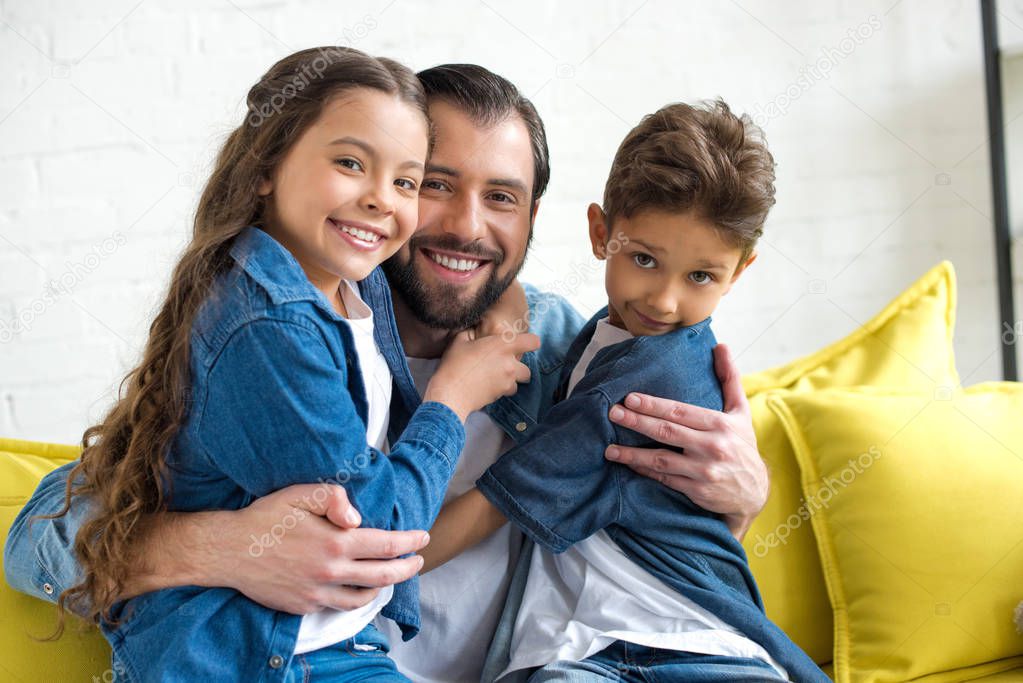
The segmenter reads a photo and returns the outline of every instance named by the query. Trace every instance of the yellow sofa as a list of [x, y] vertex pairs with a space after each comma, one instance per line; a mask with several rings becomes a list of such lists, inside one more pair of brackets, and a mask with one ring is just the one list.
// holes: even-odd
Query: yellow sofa
[[[958, 432], [978, 426], [1003, 457], [1023, 459], [1023, 440], [1018, 431], [1002, 433], [998, 425], [1016, 421], [1001, 416], [995, 424], [983, 423], [1023, 406], [1021, 386], [1001, 383], [962, 390], [951, 350], [955, 316], [955, 278], [951, 265], [943, 262], [926, 274], [877, 315], [846, 338], [794, 363], [744, 377], [760, 449], [771, 471], [772, 489], [768, 504], [746, 537], [745, 545], [770, 617], [839, 682], [914, 680], [923, 683], [968, 680], [996, 682], [1023, 681], [1023, 635], [1015, 643], [1001, 620], [1012, 620], [1005, 603], [1019, 586], [1012, 605], [1023, 597], [1023, 544], [988, 573], [1000, 580], [994, 584], [972, 577], [956, 587], [955, 562], [939, 578], [968, 594], [974, 582], [988, 592], [971, 594], [972, 602], [936, 601], [934, 626], [927, 639], [901, 637], [896, 618], [879, 616], [882, 609], [912, 615], [922, 601], [905, 589], [890, 598], [883, 589], [907, 580], [927, 587], [927, 567], [897, 567], [895, 578], [881, 578], [882, 570], [905, 559], [870, 566], [869, 544], [903, 545], [897, 532], [924, 524], [911, 541], [938, 523], [955, 539], [955, 521], [942, 518], [946, 511], [974, 510], [973, 521], [989, 519], [961, 499], [957, 509], [932, 498], [938, 489], [946, 499], [960, 473], [976, 474], [979, 453], [965, 466], [957, 458], [963, 448], [942, 455], [941, 447], [923, 442], [939, 433], [944, 422], [966, 419]], [[111, 680], [108, 646], [95, 629], [72, 629], [56, 643], [33, 640], [52, 631], [55, 611], [46, 603], [18, 594], [6, 585], [0, 586], [0, 652], [0, 680]], [[44, 473], [77, 457], [77, 448], [0, 439], [0, 533], [2, 537]], [[869, 427], [884, 456], [842, 490], [835, 502], [819, 506], [823, 473], [844, 454], [833, 447], [847, 443], [858, 452], [874, 453], [852, 437]], [[913, 400], [943, 410], [920, 435], [898, 423], [899, 443], [884, 435], [883, 425]], [[942, 478], [902, 484], [900, 464], [932, 454]], [[1010, 534], [1011, 530], [987, 529], [973, 555]], [[911, 519], [901, 518], [899, 512], [923, 501], [923, 512]], [[924, 544], [905, 561], [924, 559], [934, 544]], [[990, 611], [991, 619], [975, 627], [977, 609]], [[942, 644], [957, 627], [963, 631], [960, 642]], [[1015, 570], [1019, 562], [1015, 583], [1003, 579]], [[996, 515], [998, 501], [984, 501]], [[884, 493], [894, 479], [896, 495]], [[868, 544], [849, 546], [851, 538]], [[999, 482], [1012, 491], [1013, 481]], [[955, 558], [955, 547], [944, 554]]]

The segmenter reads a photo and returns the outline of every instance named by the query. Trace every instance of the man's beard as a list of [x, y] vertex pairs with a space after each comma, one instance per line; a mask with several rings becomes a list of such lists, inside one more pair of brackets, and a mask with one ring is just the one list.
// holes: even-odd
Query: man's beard
[[[381, 264], [392, 289], [421, 323], [434, 329], [459, 330], [476, 326], [486, 312], [502, 295], [520, 271], [525, 259], [503, 277], [498, 277], [498, 270], [504, 259], [504, 253], [485, 249], [474, 243], [463, 244], [451, 236], [431, 238], [413, 236], [409, 242], [409, 258], [407, 263], [402, 263], [400, 251]], [[437, 283], [426, 286], [416, 273], [415, 257], [421, 247], [453, 251], [490, 260], [490, 273], [483, 285], [468, 301], [462, 301], [462, 287], [449, 283]]]

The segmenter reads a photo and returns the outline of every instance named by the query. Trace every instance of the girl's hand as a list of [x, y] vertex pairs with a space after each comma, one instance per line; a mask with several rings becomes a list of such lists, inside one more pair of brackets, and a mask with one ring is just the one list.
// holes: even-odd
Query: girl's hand
[[464, 422], [468, 414], [485, 406], [502, 396], [513, 395], [517, 390], [517, 384], [528, 382], [530, 378], [530, 370], [519, 359], [523, 353], [537, 349], [540, 345], [539, 337], [530, 333], [492, 336], [472, 340], [469, 331], [463, 331], [454, 337], [444, 354], [440, 363], [423, 396], [423, 401], [438, 401], [450, 407]]
[[471, 334], [472, 338], [478, 339], [487, 336], [501, 336], [508, 341], [512, 335], [525, 333], [529, 331], [529, 310], [525, 290], [516, 278], [496, 302], [488, 309], [479, 323], [473, 330]]

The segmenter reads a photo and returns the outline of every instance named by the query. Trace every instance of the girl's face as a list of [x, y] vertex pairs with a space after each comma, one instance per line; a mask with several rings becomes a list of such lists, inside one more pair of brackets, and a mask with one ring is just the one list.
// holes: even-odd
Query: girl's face
[[428, 125], [422, 112], [397, 96], [366, 88], [356, 88], [327, 103], [318, 119], [297, 139], [271, 177], [260, 185], [259, 195], [269, 197], [265, 229], [295, 256], [312, 283], [330, 298], [341, 279], [361, 280], [405, 243], [416, 229], [418, 214], [418, 194], [428, 150]]

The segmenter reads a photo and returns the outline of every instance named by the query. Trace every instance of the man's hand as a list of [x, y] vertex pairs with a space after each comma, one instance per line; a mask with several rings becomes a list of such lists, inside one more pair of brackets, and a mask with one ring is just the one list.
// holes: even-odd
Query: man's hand
[[724, 403], [723, 413], [666, 399], [635, 393], [626, 397], [625, 406], [612, 406], [610, 417], [613, 422], [643, 434], [662, 444], [683, 449], [682, 453], [666, 449], [636, 448], [610, 445], [605, 456], [686, 495], [700, 507], [721, 514], [735, 537], [741, 541], [746, 532], [767, 501], [769, 486], [767, 469], [758, 452], [748, 403], [741, 385], [740, 374], [726, 345], [718, 345], [714, 350], [716, 371], [722, 384]]
[[328, 484], [294, 485], [260, 498], [243, 510], [171, 514], [165, 521], [155, 518], [146, 533], [146, 548], [159, 543], [161, 551], [129, 592], [133, 594], [169, 585], [190, 584], [233, 588], [266, 607], [296, 614], [308, 614], [325, 608], [352, 609], [368, 604], [382, 587], [404, 581], [418, 573], [424, 560], [420, 555], [395, 559], [423, 548], [430, 539], [425, 531], [388, 531], [358, 527], [361, 520], [342, 487]]

